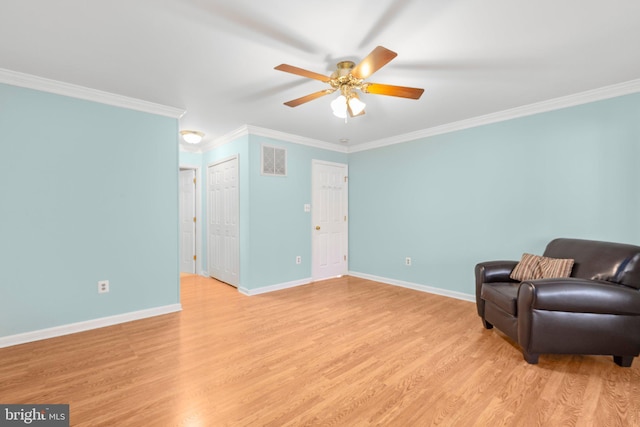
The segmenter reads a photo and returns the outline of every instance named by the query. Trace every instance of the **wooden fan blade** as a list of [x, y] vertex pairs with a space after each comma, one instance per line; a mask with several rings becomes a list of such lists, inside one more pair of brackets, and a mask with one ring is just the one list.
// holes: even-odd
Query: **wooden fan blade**
[[419, 99], [423, 93], [425, 89], [390, 85], [374, 83], [369, 83], [364, 85], [362, 89], [363, 92], [367, 93], [391, 96], [407, 98], [414, 99]]
[[290, 107], [295, 107], [302, 104], [313, 100], [325, 95], [332, 93], [335, 90], [331, 89], [328, 89], [320, 91], [298, 98], [284, 103], [284, 104]]
[[398, 55], [394, 52], [381, 46], [377, 46], [374, 50], [357, 65], [351, 72], [352, 76], [358, 79], [365, 79], [381, 68]]
[[286, 64], [281, 64], [273, 68], [274, 69], [294, 74], [305, 77], [322, 81], [327, 83], [330, 81], [330, 77], [317, 73], [300, 68]]

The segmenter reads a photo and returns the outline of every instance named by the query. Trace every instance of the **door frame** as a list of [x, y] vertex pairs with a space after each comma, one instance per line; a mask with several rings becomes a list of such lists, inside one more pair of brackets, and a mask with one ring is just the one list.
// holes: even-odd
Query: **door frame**
[[[202, 187], [201, 183], [202, 179], [201, 174], [201, 167], [198, 165], [184, 163], [180, 163], [178, 171], [187, 169], [194, 170], [196, 179], [195, 188], [195, 212], [196, 216], [195, 239], [195, 252], [196, 257], [195, 270], [196, 274], [201, 275], [204, 273], [202, 265], [202, 222], [207, 218], [202, 213], [201, 199], [202, 191]], [[178, 178], [179, 180], [179, 173]]]
[[348, 243], [350, 216], [349, 218], [348, 199], [349, 183], [348, 176], [349, 172], [348, 168], [348, 164], [321, 160], [317, 159], [312, 159], [311, 180], [311, 198], [312, 202], [311, 223], [310, 231], [311, 233], [311, 254], [312, 258], [311, 263], [311, 275], [313, 281], [330, 279], [332, 277], [319, 277], [315, 267], [317, 264], [317, 253], [315, 253], [316, 242], [315, 240], [317, 235], [314, 231], [314, 220], [317, 216], [317, 206], [315, 206], [315, 196], [314, 192], [315, 186], [315, 171], [316, 165], [325, 165], [339, 167], [344, 169], [346, 180], [344, 188], [344, 203], [347, 219], [345, 222], [345, 226], [344, 253], [347, 257], [343, 274], [344, 275], [348, 274], [349, 270]]

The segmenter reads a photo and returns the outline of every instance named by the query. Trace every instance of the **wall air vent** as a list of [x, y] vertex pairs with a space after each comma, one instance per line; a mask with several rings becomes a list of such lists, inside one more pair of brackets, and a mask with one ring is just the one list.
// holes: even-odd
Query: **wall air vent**
[[262, 145], [262, 154], [261, 169], [263, 175], [278, 176], [286, 176], [286, 149], [267, 145]]

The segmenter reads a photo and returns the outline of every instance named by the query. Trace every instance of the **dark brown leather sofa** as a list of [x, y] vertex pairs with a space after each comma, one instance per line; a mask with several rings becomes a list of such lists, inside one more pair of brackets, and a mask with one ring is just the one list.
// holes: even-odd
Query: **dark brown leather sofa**
[[485, 328], [490, 329], [495, 326], [520, 345], [527, 363], [536, 364], [540, 354], [571, 354], [612, 355], [615, 363], [625, 367], [631, 366], [634, 357], [640, 353], [640, 246], [587, 240], [559, 238], [549, 242], [542, 256], [553, 258], [570, 258], [575, 261], [569, 277], [528, 280], [520, 282], [510, 279], [510, 274], [519, 261], [493, 261], [480, 263], [475, 266], [477, 311]]

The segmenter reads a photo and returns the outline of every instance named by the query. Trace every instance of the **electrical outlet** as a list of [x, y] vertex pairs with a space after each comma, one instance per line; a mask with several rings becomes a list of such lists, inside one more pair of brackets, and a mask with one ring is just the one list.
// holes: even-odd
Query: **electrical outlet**
[[410, 257], [406, 257], [405, 260], [405, 265], [407, 266], [411, 266], [412, 264], [412, 259]]
[[296, 259], [296, 264], [301, 264], [301, 256], [297, 256]]
[[109, 291], [109, 281], [107, 280], [101, 280], [103, 281], [98, 281], [98, 293], [108, 293]]

